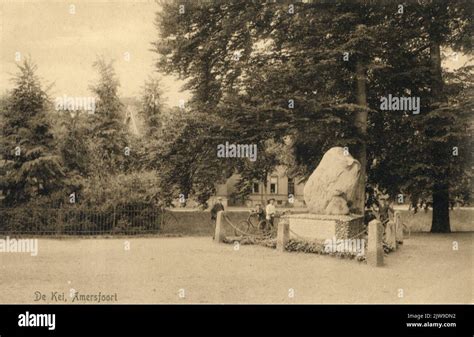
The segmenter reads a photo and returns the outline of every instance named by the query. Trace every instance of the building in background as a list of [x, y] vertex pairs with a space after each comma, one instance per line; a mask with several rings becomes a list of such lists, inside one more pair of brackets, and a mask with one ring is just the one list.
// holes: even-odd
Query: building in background
[[216, 195], [210, 198], [209, 205], [213, 205], [218, 197], [223, 198], [224, 206], [240, 206], [253, 207], [257, 204], [265, 205], [270, 198], [275, 198], [277, 206], [284, 207], [305, 207], [303, 195], [304, 183], [298, 183], [299, 178], [289, 178], [286, 174], [286, 168], [283, 166], [278, 166], [269, 176], [266, 185], [262, 182], [252, 182], [252, 193], [244, 198], [239, 198], [235, 196], [236, 189], [236, 185], [240, 178], [240, 174], [234, 174], [223, 184], [218, 184], [216, 188], [217, 190]]

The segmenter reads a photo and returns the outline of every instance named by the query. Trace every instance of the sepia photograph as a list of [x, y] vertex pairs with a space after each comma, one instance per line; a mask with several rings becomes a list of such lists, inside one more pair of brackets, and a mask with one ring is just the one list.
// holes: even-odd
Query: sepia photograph
[[474, 301], [473, 256], [474, 211], [473, 162], [474, 101], [473, 0], [356, 1], [133, 0], [0, 0], [0, 305], [28, 305], [14, 319], [19, 332], [54, 331], [59, 322], [55, 315], [33, 309], [38, 305], [110, 305], [282, 305], [289, 307], [324, 305], [401, 305], [408, 310], [399, 326], [412, 334], [432, 332], [455, 335], [457, 316], [448, 310], [410, 312], [410, 305], [472, 305]]

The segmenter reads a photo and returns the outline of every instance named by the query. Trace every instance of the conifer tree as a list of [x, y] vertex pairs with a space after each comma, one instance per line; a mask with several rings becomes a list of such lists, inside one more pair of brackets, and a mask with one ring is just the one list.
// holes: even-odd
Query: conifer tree
[[1, 155], [6, 162], [0, 182], [0, 188], [5, 196], [4, 203], [9, 206], [15, 206], [39, 198], [47, 201], [47, 197], [52, 195], [63, 187], [65, 176], [61, 161], [55, 149], [55, 140], [51, 131], [47, 113], [49, 106], [48, 95], [43, 89], [40, 81], [36, 73], [37, 67], [27, 58], [23, 63], [18, 65], [19, 72], [13, 79], [14, 87], [8, 96], [2, 112], [2, 120]]
[[92, 119], [93, 130], [90, 145], [90, 150], [92, 158], [93, 171], [100, 175], [105, 174], [112, 174], [121, 171], [125, 157], [126, 148], [128, 144], [124, 121], [123, 105], [120, 100], [118, 95], [119, 81], [114, 70], [112, 62], [108, 62], [100, 58], [93, 64], [99, 74], [99, 78], [97, 83], [90, 88], [96, 97], [96, 109]]

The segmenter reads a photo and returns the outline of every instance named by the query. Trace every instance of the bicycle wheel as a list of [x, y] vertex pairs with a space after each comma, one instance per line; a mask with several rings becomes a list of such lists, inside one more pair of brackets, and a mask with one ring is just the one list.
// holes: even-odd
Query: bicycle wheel
[[237, 228], [234, 228], [234, 232], [235, 236], [242, 236], [249, 233], [250, 228], [250, 224], [245, 220], [238, 222]]

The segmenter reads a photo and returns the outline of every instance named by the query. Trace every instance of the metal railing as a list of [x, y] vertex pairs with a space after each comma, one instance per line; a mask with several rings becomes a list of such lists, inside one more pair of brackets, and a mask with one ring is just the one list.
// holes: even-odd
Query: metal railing
[[17, 207], [13, 208], [0, 208], [0, 235], [20, 235], [24, 234], [35, 235], [87, 235], [122, 234], [126, 235], [158, 233], [170, 219], [175, 220], [174, 216], [168, 211], [162, 208], [156, 208], [149, 206], [132, 207], [128, 206], [117, 206], [104, 209], [82, 206], [78, 207], [70, 205], [56, 208]]

